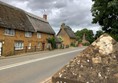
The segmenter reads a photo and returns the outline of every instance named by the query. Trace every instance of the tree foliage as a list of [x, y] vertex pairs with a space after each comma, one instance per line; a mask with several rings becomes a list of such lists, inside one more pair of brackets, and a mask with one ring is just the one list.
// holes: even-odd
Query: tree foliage
[[96, 39], [100, 37], [104, 32], [102, 30], [98, 30], [97, 32], [96, 30], [95, 39]]
[[85, 28], [86, 29], [78, 30], [75, 34], [77, 37], [78, 42], [82, 42], [83, 36], [85, 33], [86, 37], [85, 35], [87, 42], [88, 40], [91, 44], [94, 40], [94, 35], [92, 30], [89, 30]]
[[92, 7], [92, 11], [91, 9], [92, 13], [93, 18], [94, 16], [93, 20], [93, 23], [97, 23], [102, 26], [102, 30], [106, 32], [107, 33], [108, 33], [112, 36], [117, 40], [118, 40], [118, 0], [92, 0], [94, 3]]
[[50, 43], [52, 47], [52, 49], [56, 49], [56, 42], [54, 37], [50, 38], [47, 39], [48, 43]]

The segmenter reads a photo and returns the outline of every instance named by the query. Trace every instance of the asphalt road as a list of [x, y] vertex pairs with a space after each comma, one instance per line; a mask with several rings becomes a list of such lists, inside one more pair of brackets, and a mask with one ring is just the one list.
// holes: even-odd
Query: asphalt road
[[39, 83], [49, 77], [53, 75], [54, 74], [66, 64], [73, 58], [79, 54], [84, 48], [69, 48], [71, 49], [58, 50], [42, 52], [26, 54], [24, 54], [29, 56], [21, 56], [13, 57], [9, 57], [6, 59], [0, 59], [0, 83]]

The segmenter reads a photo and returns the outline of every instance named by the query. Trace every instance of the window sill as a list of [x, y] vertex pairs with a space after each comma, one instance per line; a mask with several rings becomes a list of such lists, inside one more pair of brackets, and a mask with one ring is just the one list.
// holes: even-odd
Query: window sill
[[5, 36], [9, 36], [14, 37], [16, 35], [4, 34]]
[[33, 36], [29, 37], [24, 36], [27, 38], [31, 38]]
[[39, 39], [42, 39], [40, 38], [36, 37]]

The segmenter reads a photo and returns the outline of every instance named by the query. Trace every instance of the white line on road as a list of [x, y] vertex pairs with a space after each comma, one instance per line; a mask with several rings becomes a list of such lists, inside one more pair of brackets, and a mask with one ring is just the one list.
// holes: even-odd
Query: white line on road
[[35, 62], [47, 59], [55, 57], [64, 55], [65, 54], [73, 53], [74, 52], [83, 50], [84, 49], [79, 50], [81, 49], [77, 50], [67, 52], [54, 55], [46, 57], [35, 59], [27, 61], [17, 63], [13, 64], [0, 67], [0, 70], [8, 69], [11, 68], [23, 65]]

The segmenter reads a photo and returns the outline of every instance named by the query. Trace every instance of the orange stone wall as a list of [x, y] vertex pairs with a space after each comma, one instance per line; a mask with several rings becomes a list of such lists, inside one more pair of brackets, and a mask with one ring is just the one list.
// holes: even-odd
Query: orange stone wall
[[68, 45], [70, 46], [71, 43], [73, 42], [73, 43], [77, 41], [75, 39], [71, 39], [63, 28], [61, 28], [61, 30], [58, 35], [59, 36], [62, 38], [63, 42], [63, 43], [65, 46]]
[[14, 53], [14, 47], [15, 41], [23, 41], [24, 43], [24, 47], [28, 46], [30, 42], [33, 47], [38, 46], [38, 44], [39, 42], [44, 43], [45, 43], [45, 48], [43, 49], [46, 49], [47, 41], [47, 39], [49, 36], [50, 35], [50, 37], [53, 37], [55, 35], [46, 34], [47, 33], [41, 33], [41, 38], [37, 38], [37, 33], [33, 33], [32, 36], [33, 37], [25, 37], [25, 32], [23, 31], [15, 30], [15, 36], [13, 36], [5, 35], [4, 30], [5, 32], [5, 28], [0, 27], [0, 41], [3, 42], [2, 49], [3, 49], [2, 52], [2, 56], [7, 56], [15, 54]]

